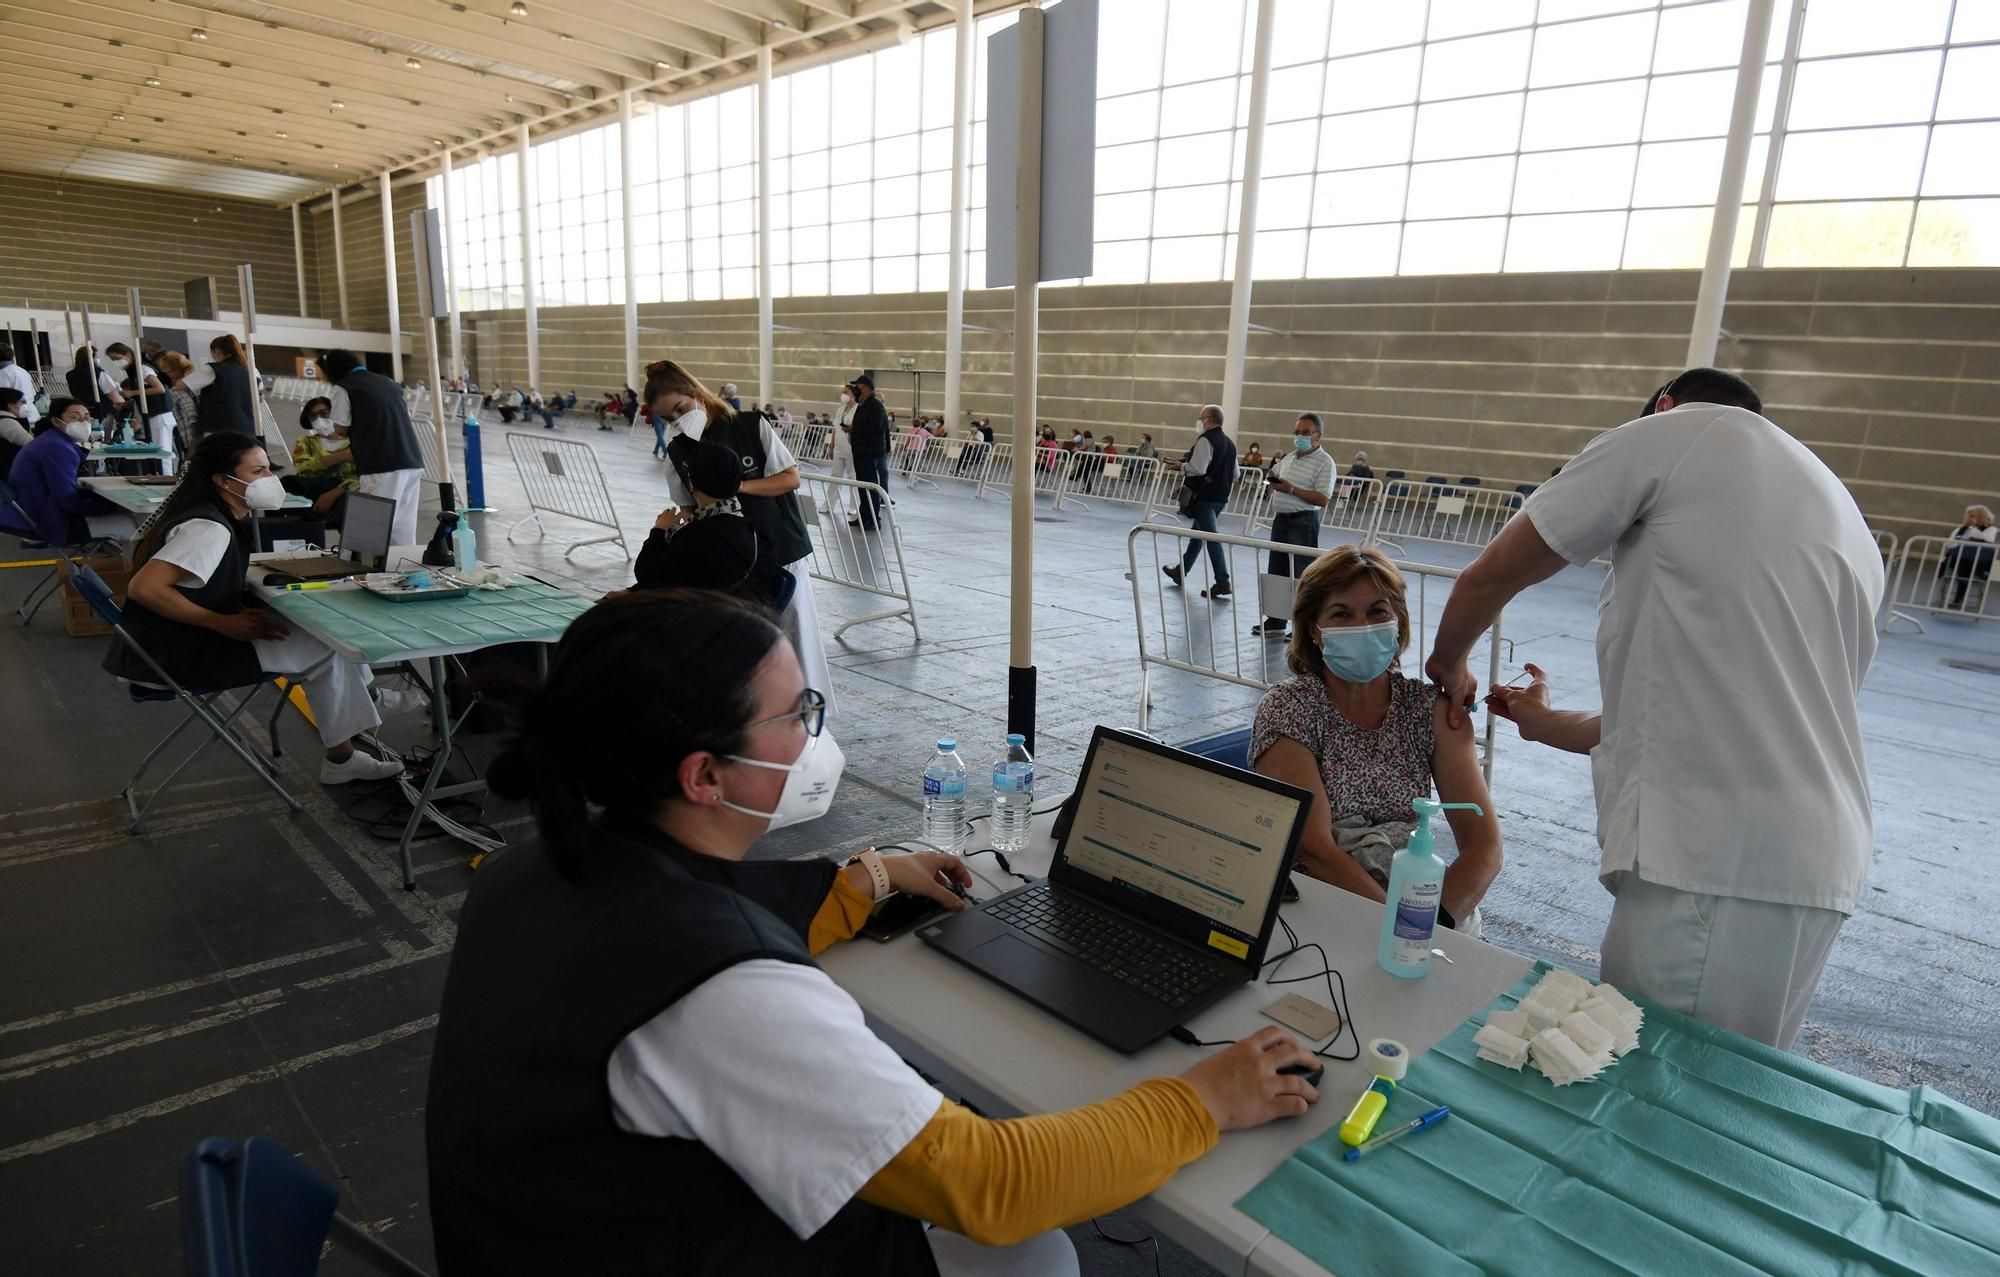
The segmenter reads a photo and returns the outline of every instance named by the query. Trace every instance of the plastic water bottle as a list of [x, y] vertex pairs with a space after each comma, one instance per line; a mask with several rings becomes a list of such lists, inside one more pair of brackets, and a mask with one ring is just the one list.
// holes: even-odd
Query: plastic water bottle
[[965, 814], [967, 770], [956, 748], [955, 739], [945, 738], [937, 741], [937, 750], [924, 771], [922, 839], [942, 850], [963, 855], [965, 842]]
[[476, 536], [467, 516], [461, 512], [453, 536], [454, 554], [457, 569], [462, 575], [477, 571]]
[[1010, 854], [1026, 847], [1030, 837], [1034, 774], [1033, 763], [1022, 734], [1011, 733], [1006, 736], [1006, 749], [993, 766], [992, 835], [994, 849], [1004, 854]]

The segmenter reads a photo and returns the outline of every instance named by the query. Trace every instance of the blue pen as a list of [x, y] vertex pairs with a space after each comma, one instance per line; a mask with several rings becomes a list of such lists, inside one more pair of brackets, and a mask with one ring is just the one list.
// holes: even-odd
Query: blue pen
[[1346, 1148], [1343, 1156], [1345, 1161], [1356, 1161], [1363, 1153], [1375, 1150], [1404, 1136], [1434, 1126], [1450, 1115], [1449, 1107], [1440, 1106], [1401, 1126], [1378, 1136], [1361, 1146]]

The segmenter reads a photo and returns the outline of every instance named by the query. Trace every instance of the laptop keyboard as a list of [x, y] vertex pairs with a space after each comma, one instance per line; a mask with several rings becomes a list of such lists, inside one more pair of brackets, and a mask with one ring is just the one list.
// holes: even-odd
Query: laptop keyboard
[[1181, 950], [1107, 911], [1064, 897], [1043, 883], [1000, 901], [986, 909], [990, 916], [1067, 954], [1173, 1007], [1183, 1006], [1221, 981], [1216, 973]]

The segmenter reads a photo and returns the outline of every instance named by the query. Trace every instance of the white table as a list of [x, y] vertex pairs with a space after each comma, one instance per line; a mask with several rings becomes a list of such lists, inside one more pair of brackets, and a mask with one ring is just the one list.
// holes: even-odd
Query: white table
[[[1150, 1077], [1180, 1073], [1212, 1052], [1165, 1039], [1130, 1057], [1116, 1053], [910, 936], [883, 946], [857, 937], [820, 955], [820, 965], [859, 1002], [879, 1037], [948, 1090], [996, 1117], [1047, 1112], [1100, 1101]], [[1411, 982], [1388, 976], [1375, 964], [1383, 906], [1314, 881], [1297, 878], [1302, 899], [1281, 909], [1303, 941], [1319, 941], [1344, 979], [1359, 1041], [1390, 1037], [1421, 1054], [1519, 979], [1532, 964], [1523, 957], [1441, 929], [1437, 943], [1454, 961], [1433, 960], [1428, 977]], [[1327, 1060], [1318, 1102], [1307, 1116], [1223, 1135], [1220, 1145], [1132, 1208], [1152, 1225], [1224, 1273], [1325, 1274], [1321, 1269], [1232, 1205], [1303, 1144], [1336, 1126], [1370, 1078], [1362, 1063]], [[1187, 1026], [1205, 1040], [1235, 1039], [1271, 1023], [1258, 1012], [1287, 991], [1328, 1003], [1325, 981], [1267, 987], [1260, 979], [1190, 1020]], [[1042, 875], [1053, 855], [1049, 816], [1039, 816], [1033, 845], [1010, 862], [1023, 874]], [[985, 885], [974, 890], [983, 898], [1020, 884], [1002, 874], [989, 855], [968, 861]], [[1318, 970], [1316, 953], [1293, 956], [1278, 970], [1282, 978]], [[1285, 947], [1279, 931], [1269, 952]], [[1352, 1049], [1343, 1033], [1338, 1050]]]

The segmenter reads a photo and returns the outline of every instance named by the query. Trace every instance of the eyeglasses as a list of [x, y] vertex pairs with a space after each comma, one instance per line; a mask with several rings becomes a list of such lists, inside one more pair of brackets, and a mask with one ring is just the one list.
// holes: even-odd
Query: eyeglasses
[[827, 706], [825, 695], [816, 689], [805, 688], [800, 695], [797, 706], [794, 710], [746, 725], [746, 731], [765, 725], [783, 723], [796, 718], [800, 721], [809, 737], [817, 738], [823, 730]]

